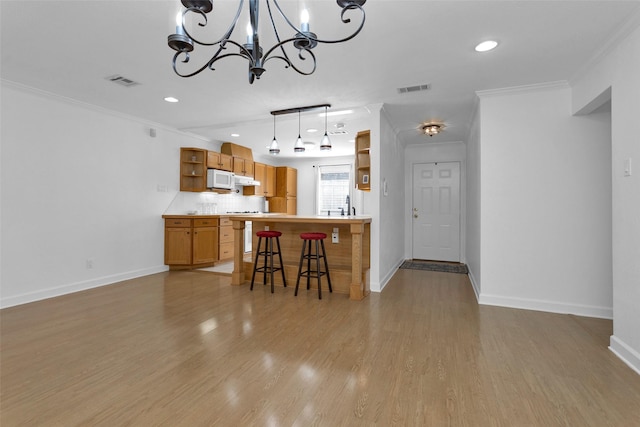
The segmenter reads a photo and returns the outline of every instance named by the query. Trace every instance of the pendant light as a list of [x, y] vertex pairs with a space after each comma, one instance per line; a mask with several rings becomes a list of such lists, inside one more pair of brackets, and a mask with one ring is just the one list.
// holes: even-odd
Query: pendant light
[[325, 106], [325, 132], [323, 137], [321, 141], [320, 150], [322, 150], [327, 151], [332, 149], [331, 142], [328, 135], [327, 130], [327, 106]]
[[276, 137], [276, 119], [274, 114], [274, 136], [271, 144], [269, 148], [269, 153], [273, 155], [278, 155], [280, 151]]
[[305, 147], [300, 134], [300, 110], [298, 110], [299, 118], [299, 132], [294, 148], [294, 152], [299, 153], [301, 153], [305, 151]]

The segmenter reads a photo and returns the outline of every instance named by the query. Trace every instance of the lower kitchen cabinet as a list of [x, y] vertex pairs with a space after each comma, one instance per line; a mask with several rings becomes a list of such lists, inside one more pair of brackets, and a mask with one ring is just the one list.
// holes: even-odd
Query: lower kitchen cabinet
[[233, 229], [230, 221], [225, 217], [214, 217], [200, 218], [171, 216], [170, 218], [165, 218], [165, 264], [169, 265], [171, 269], [186, 269], [213, 266], [218, 261], [233, 258]]

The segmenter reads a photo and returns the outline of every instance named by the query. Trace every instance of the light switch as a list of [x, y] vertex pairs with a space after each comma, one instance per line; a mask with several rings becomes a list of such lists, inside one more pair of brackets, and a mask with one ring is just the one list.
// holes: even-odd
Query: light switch
[[632, 175], [632, 157], [631, 159], [630, 157], [626, 159], [624, 163], [624, 176], [627, 177], [628, 177]]

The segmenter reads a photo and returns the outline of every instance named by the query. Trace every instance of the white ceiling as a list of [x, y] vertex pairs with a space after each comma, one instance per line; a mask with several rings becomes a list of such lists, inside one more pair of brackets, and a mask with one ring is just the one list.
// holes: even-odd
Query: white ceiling
[[[635, 25], [640, 9], [639, 1], [428, 1], [370, 0], [364, 5], [366, 20], [363, 31], [354, 39], [343, 44], [321, 45], [314, 49], [318, 62], [315, 74], [302, 77], [276, 60], [267, 63], [265, 75], [251, 86], [248, 82], [246, 60], [230, 58], [217, 62], [215, 71], [207, 70], [192, 78], [178, 78], [170, 67], [174, 52], [167, 46], [167, 36], [175, 31], [175, 17], [180, 1], [58, 1], [2, 0], [0, 4], [1, 24], [1, 78], [197, 134], [209, 139], [236, 142], [253, 148], [254, 152], [264, 153], [273, 135], [273, 118], [270, 111], [324, 103], [332, 104], [330, 112], [351, 109], [354, 113], [329, 117], [329, 131], [340, 121], [349, 135], [332, 137], [333, 147], [330, 156], [353, 153], [351, 140], [357, 131], [370, 128], [370, 108], [382, 104], [404, 145], [466, 140], [477, 91], [568, 80], [582, 69], [628, 25]], [[291, 12], [291, 19], [296, 23], [300, 4], [306, 5], [311, 14], [311, 29], [324, 39], [342, 37], [349, 32], [339, 20], [340, 9], [333, 0], [281, 1], [283, 10]], [[293, 156], [292, 144], [297, 136], [298, 116], [294, 114], [277, 117], [277, 134], [283, 157]], [[320, 144], [325, 118], [317, 113], [302, 114], [303, 140]], [[215, 0], [211, 24], [225, 29], [238, 1]], [[432, 138], [421, 136], [416, 129], [421, 122], [436, 119], [446, 123], [446, 132]], [[104, 78], [118, 73], [142, 84], [128, 88], [118, 86]], [[484, 39], [495, 39], [501, 43], [494, 51], [480, 54], [473, 47]], [[397, 88], [429, 83], [431, 90], [401, 95]], [[162, 100], [168, 95], [181, 99], [173, 105]], [[244, 42], [244, 24], [235, 39]], [[268, 26], [262, 25], [260, 32], [266, 42]], [[308, 127], [321, 129], [317, 134], [305, 134]], [[321, 153], [314, 149], [304, 155], [317, 156]], [[266, 8], [262, 2], [261, 17], [266, 18]], [[198, 49], [191, 61], [196, 65]]]

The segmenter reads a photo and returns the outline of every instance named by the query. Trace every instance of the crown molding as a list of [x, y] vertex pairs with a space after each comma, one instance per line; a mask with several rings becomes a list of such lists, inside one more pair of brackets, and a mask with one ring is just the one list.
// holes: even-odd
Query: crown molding
[[519, 86], [485, 90], [475, 92], [479, 98], [512, 94], [533, 93], [542, 91], [562, 89], [570, 89], [570, 86], [567, 80], [558, 81]]

